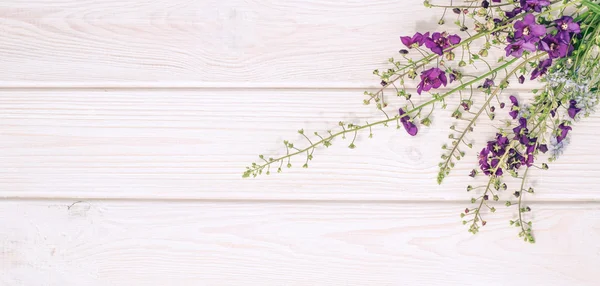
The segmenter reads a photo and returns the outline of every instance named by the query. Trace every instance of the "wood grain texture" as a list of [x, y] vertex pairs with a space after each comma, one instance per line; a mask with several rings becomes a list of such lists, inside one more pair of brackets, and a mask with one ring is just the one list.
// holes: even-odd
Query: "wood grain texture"
[[[598, 285], [600, 258], [600, 213], [598, 133], [600, 115], [574, 126], [571, 146], [549, 171], [533, 170], [529, 182], [537, 191], [524, 199], [532, 208], [537, 245], [522, 244], [507, 220], [514, 219], [514, 209], [500, 206], [497, 214], [485, 214], [488, 223], [476, 237], [468, 234], [458, 215], [478, 192], [466, 193], [466, 185], [483, 183], [466, 176], [476, 164], [476, 146], [441, 187], [435, 184], [441, 145], [448, 142], [449, 112], [438, 113], [431, 128], [422, 128], [415, 139], [395, 127], [374, 129], [374, 139], [359, 134], [355, 151], [347, 148], [348, 141], [336, 140], [329, 150], [318, 149], [308, 169], [302, 169], [303, 157], [292, 162], [295, 167], [279, 175], [243, 180], [240, 173], [261, 153], [268, 157], [282, 154], [282, 140], [302, 141], [296, 129], [324, 132], [342, 121], [358, 123], [383, 117], [375, 108], [362, 105], [362, 89], [378, 87], [371, 70], [384, 68], [400, 47], [398, 36], [421, 30], [439, 30], [437, 14], [423, 7], [422, 1], [196, 0], [16, 0], [0, 5], [0, 158], [0, 285], [49, 285], [445, 285]], [[494, 128], [482, 120], [472, 141], [479, 147], [492, 137]], [[502, 96], [515, 93], [524, 101], [531, 96], [528, 84], [507, 90]], [[391, 113], [404, 103], [389, 95]], [[506, 200], [518, 185], [508, 180], [509, 189], [501, 195]]]
[[596, 243], [600, 232], [600, 209], [597, 204], [534, 204], [538, 243], [532, 246], [514, 239], [516, 229], [506, 225], [511, 211], [500, 209], [499, 213], [488, 215], [489, 222], [480, 234], [473, 236], [459, 223], [458, 212], [464, 206], [451, 203], [431, 204], [398, 204], [322, 203], [300, 204], [224, 203], [152, 203], [89, 201], [78, 202], [57, 200], [5, 202], [0, 203], [0, 236], [3, 244], [0, 248], [0, 281], [5, 285], [307, 285], [532, 285], [597, 285], [597, 266], [600, 262], [600, 246]]
[[[285, 83], [296, 86], [300, 84], [326, 85], [333, 81], [353, 83], [360, 81], [372, 84], [372, 70], [384, 66], [389, 57], [396, 55], [401, 46], [399, 36], [421, 29], [436, 29], [436, 15], [417, 1], [408, 4], [404, 1], [378, 0], [365, 2], [360, 0], [342, 1], [277, 1], [209, 0], [201, 1], [179, 0], [124, 0], [65, 1], [40, 0], [36, 1], [9, 1], [0, 7], [0, 27], [3, 37], [0, 47], [0, 61], [4, 67], [0, 73], [0, 81], [4, 86], [43, 85], [113, 85], [134, 82], [138, 85], [205, 85], [210, 82], [244, 85], [265, 82], [276, 84]], [[420, 15], [417, 19], [408, 15]]]
[[[422, 128], [418, 137], [412, 138], [403, 130], [376, 128], [374, 139], [367, 139], [368, 132], [359, 136], [356, 150], [347, 149], [349, 141], [337, 140], [331, 148], [318, 150], [308, 169], [302, 169], [304, 156], [291, 161], [296, 167], [279, 174], [252, 179], [241, 180], [241, 171], [261, 154], [272, 157], [286, 151], [281, 143], [283, 139], [292, 139], [302, 144], [298, 129], [323, 132], [343, 120], [359, 123], [364, 120], [371, 121], [382, 117], [375, 108], [361, 105], [361, 94], [355, 91], [271, 90], [194, 90], [188, 91], [84, 90], [58, 91], [16, 91], [0, 93], [0, 151], [0, 195], [10, 197], [30, 197], [243, 199], [278, 200], [298, 199], [319, 200], [467, 200], [472, 196], [465, 192], [466, 185], [482, 183], [467, 177], [468, 171], [476, 166], [476, 151], [492, 137], [494, 130], [483, 118], [475, 137], [470, 138], [476, 146], [441, 187], [435, 183], [442, 145], [448, 142], [449, 126], [452, 121], [446, 113], [439, 114], [431, 128]], [[600, 160], [600, 154], [593, 151], [600, 135], [596, 132], [600, 124], [597, 116], [575, 126], [572, 143], [564, 157], [552, 165], [549, 171], [535, 170], [530, 181], [538, 191], [532, 200], [598, 200], [600, 196], [595, 187], [599, 183], [600, 169], [594, 162]]]

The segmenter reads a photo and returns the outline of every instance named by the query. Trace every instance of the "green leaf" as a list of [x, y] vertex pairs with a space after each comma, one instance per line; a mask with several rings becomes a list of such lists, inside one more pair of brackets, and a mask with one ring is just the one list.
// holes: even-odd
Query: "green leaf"
[[590, 10], [595, 12], [596, 13], [600, 14], [600, 5], [590, 2], [592, 1], [586, 0], [582, 0], [582, 3], [590, 9]]

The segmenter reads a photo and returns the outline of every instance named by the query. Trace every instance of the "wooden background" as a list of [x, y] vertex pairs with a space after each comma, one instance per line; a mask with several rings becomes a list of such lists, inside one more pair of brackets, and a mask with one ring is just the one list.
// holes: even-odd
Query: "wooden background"
[[[437, 12], [423, 8], [420, 0], [327, 1], [319, 0], [200, 0], [11, 0], [0, 4], [0, 213], [0, 285], [598, 285], [600, 261], [600, 154], [597, 150], [600, 122], [598, 115], [577, 125], [564, 158], [551, 166], [551, 170], [531, 172], [536, 194], [525, 198], [534, 211], [537, 245], [524, 244], [516, 237], [517, 230], [507, 225], [515, 210], [500, 205], [480, 234], [473, 236], [460, 223], [459, 214], [469, 203], [467, 172], [477, 164], [472, 150], [441, 187], [435, 183], [437, 165], [451, 120], [441, 114], [415, 138], [393, 128], [376, 128], [374, 140], [359, 136], [357, 149], [351, 151], [339, 142], [327, 150], [318, 150], [308, 169], [299, 168], [303, 162], [279, 175], [241, 180], [242, 170], [260, 154], [278, 154], [283, 139], [299, 140], [296, 130], [325, 131], [341, 120], [374, 120], [379, 112], [362, 104], [362, 91], [379, 83], [370, 71], [387, 66], [385, 61], [401, 47], [398, 36], [436, 28]], [[475, 142], [481, 144], [494, 133], [491, 124], [480, 124]], [[526, 98], [526, 89], [511, 91]]]

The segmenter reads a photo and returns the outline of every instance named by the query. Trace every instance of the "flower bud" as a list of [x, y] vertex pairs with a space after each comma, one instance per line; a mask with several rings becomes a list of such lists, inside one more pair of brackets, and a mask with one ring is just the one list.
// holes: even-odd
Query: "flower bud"
[[416, 78], [417, 74], [415, 70], [413, 69], [411, 69], [410, 71], [409, 69], [408, 76], [411, 80], [412, 79]]
[[446, 52], [445, 55], [446, 59], [450, 61], [454, 60], [455, 56], [455, 54], [453, 52], [449, 51], [450, 52]]
[[465, 67], [466, 66], [466, 62], [463, 60], [461, 60], [458, 65], [460, 66], [458, 67]]
[[487, 57], [488, 55], [488, 51], [485, 49], [481, 49], [483, 50], [480, 50], [478, 54], [483, 57]]

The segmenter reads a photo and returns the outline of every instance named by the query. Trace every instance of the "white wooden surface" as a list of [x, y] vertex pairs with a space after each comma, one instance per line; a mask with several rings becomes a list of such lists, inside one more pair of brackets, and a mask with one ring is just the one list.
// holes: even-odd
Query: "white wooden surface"
[[[370, 70], [385, 67], [386, 60], [400, 48], [399, 36], [421, 29], [436, 29], [436, 15], [416, 0], [335, 1], [297, 0], [286, 1], [96, 0], [3, 1], [0, 12], [0, 184], [0, 285], [598, 285], [600, 258], [600, 170], [598, 150], [600, 117], [596, 116], [576, 126], [566, 155], [547, 171], [534, 171], [530, 182], [538, 192], [526, 198], [534, 210], [537, 245], [522, 244], [507, 224], [515, 209], [499, 208], [479, 235], [471, 236], [457, 217], [472, 195], [465, 192], [468, 171], [477, 164], [473, 150], [441, 187], [435, 183], [437, 165], [451, 120], [439, 114], [433, 126], [412, 139], [401, 130], [377, 128], [373, 139], [360, 137], [355, 151], [338, 144], [327, 150], [318, 150], [309, 169], [294, 168], [274, 176], [241, 180], [241, 171], [260, 153], [276, 155], [283, 139], [298, 139], [297, 128], [324, 132], [341, 120], [376, 119], [378, 112], [362, 104], [362, 90], [378, 86]], [[476, 142], [481, 144], [494, 132], [490, 125], [479, 124]], [[526, 99], [526, 89], [512, 91]]]

